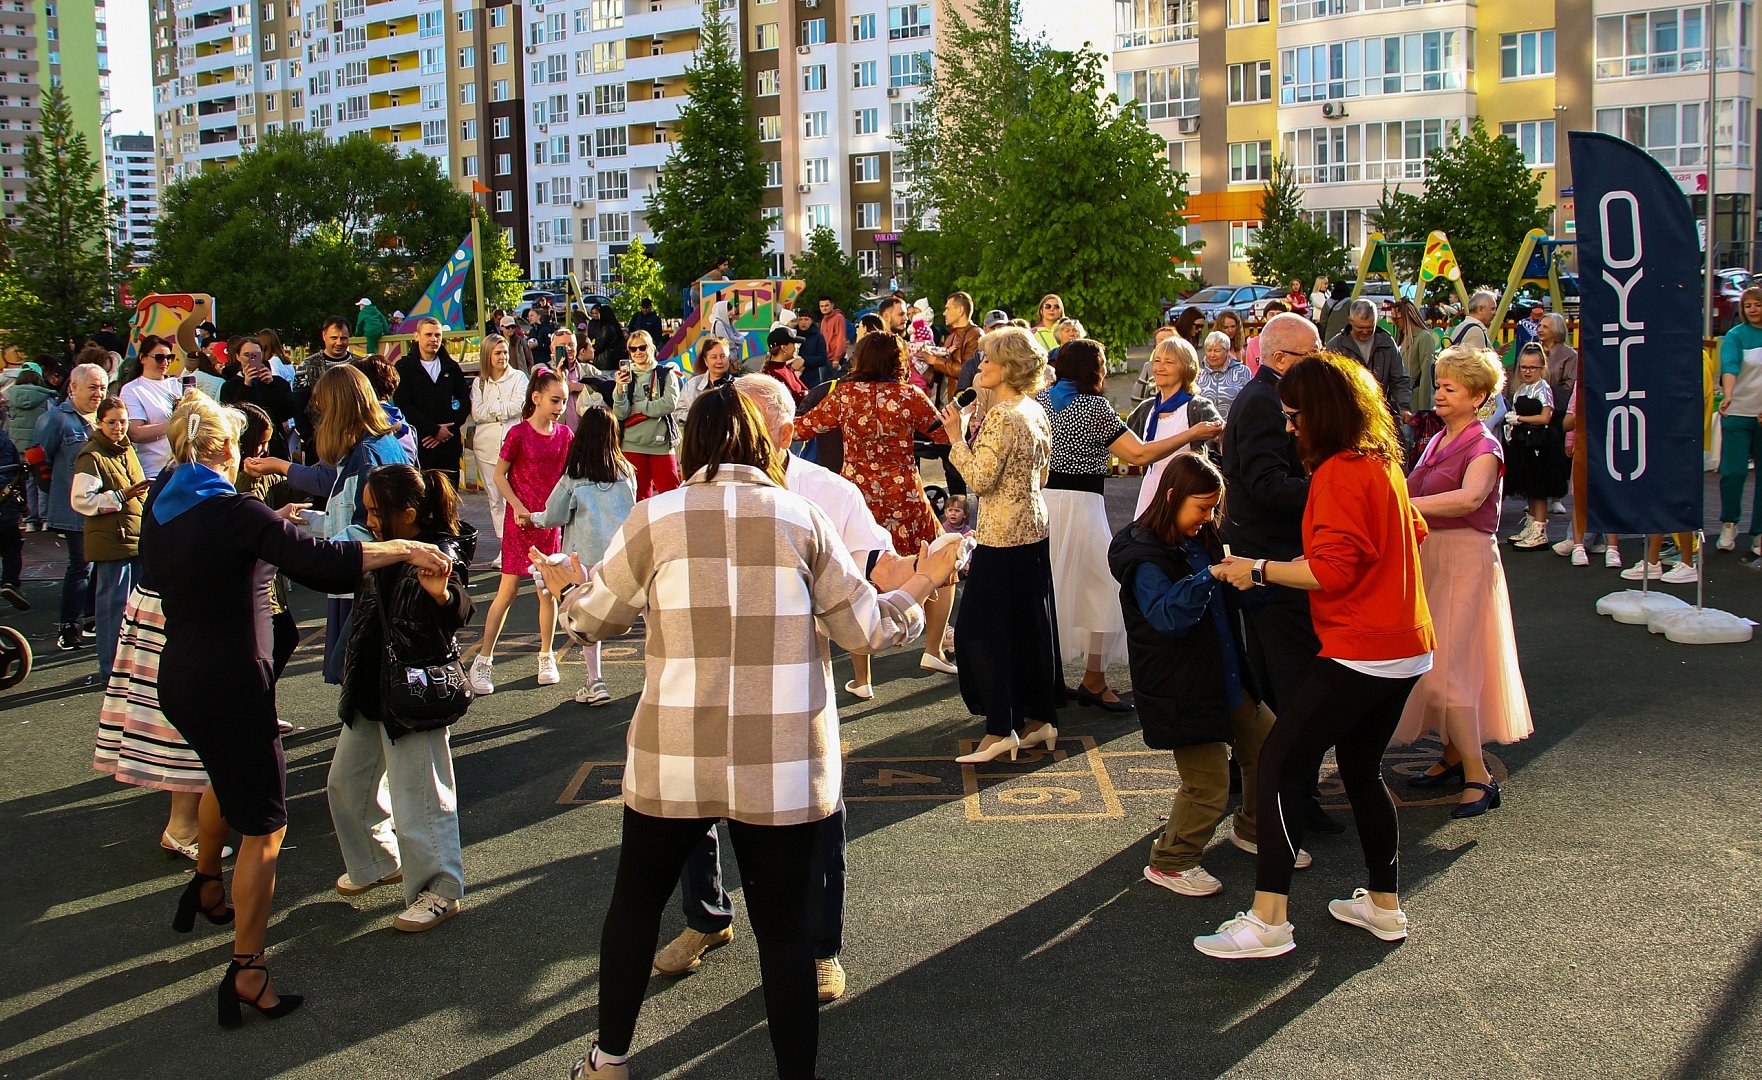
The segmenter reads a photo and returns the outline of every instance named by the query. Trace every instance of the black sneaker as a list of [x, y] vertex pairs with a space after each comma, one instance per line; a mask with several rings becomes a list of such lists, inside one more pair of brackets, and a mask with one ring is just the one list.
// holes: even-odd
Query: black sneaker
[[28, 612], [33, 607], [15, 583], [0, 584], [0, 598], [4, 600], [18, 610]]
[[95, 639], [96, 633], [95, 617], [87, 617], [82, 620], [80, 629], [88, 644]]
[[56, 640], [56, 645], [59, 650], [66, 651], [73, 651], [86, 646], [87, 642], [78, 625], [74, 624], [68, 624], [61, 627]]

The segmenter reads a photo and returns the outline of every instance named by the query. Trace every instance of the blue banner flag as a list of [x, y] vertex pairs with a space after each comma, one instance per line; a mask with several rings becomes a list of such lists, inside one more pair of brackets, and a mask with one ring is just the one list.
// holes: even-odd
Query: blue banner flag
[[1698, 229], [1686, 198], [1670, 175], [1646, 151], [1608, 134], [1574, 131], [1568, 134], [1577, 208], [1578, 256], [1582, 295], [1580, 328], [1582, 429], [1578, 452], [1588, 454], [1588, 521], [1591, 531], [1621, 534], [1652, 534], [1699, 530], [1703, 517], [1702, 438], [1704, 412], [1700, 308], [1702, 300]]

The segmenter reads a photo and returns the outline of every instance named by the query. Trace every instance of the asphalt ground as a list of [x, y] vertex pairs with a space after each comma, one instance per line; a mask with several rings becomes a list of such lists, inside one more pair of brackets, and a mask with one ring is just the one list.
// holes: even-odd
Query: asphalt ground
[[[1762, 863], [1757, 644], [1685, 647], [1593, 614], [1595, 598], [1622, 585], [1613, 571], [1507, 550], [1506, 563], [1537, 734], [1494, 753], [1505, 806], [1474, 821], [1448, 818], [1452, 795], [1421, 803], [1398, 780], [1427, 763], [1425, 752], [1392, 752], [1386, 764], [1402, 808], [1403, 901], [1414, 922], [1409, 941], [1389, 946], [1327, 917], [1324, 904], [1363, 883], [1355, 835], [1309, 838], [1317, 863], [1295, 880], [1296, 952], [1276, 960], [1227, 963], [1198, 955], [1189, 942], [1248, 904], [1254, 865], [1220, 836], [1205, 863], [1227, 886], [1217, 898], [1183, 899], [1141, 881], [1140, 871], [1175, 782], [1169, 757], [1144, 750], [1132, 716], [1068, 709], [1057, 756], [965, 770], [949, 760], [980, 733], [949, 678], [919, 671], [911, 648], [878, 658], [875, 701], [841, 700], [850, 808], [847, 996], [822, 1012], [820, 1072], [829, 1077], [1731, 1077], [1762, 1075]], [[497, 667], [499, 688], [454, 729], [468, 895], [461, 917], [425, 935], [392, 931], [394, 889], [346, 901], [331, 890], [341, 864], [322, 791], [333, 745], [336, 693], [319, 678], [321, 599], [302, 593], [297, 607], [309, 636], [280, 687], [282, 714], [300, 727], [287, 740], [291, 821], [270, 934], [277, 986], [309, 997], [291, 1018], [220, 1032], [212, 1010], [231, 935], [204, 923], [187, 938], [167, 926], [191, 865], [158, 849], [167, 801], [90, 770], [97, 703], [93, 652], [56, 653], [50, 640], [57, 589], [50, 537], [30, 536], [32, 614], [13, 620], [45, 651], [32, 678], [0, 701], [0, 1077], [562, 1077], [595, 1028], [598, 937], [615, 866], [623, 734], [641, 683], [639, 640], [606, 647], [613, 705], [591, 710], [570, 700], [582, 670], [570, 656], [560, 687], [535, 686], [533, 602], [523, 597]], [[752, 938], [741, 913], [734, 942], [684, 979], [654, 978], [637, 1034], [636, 1075], [727, 1079], [773, 1075]], [[1762, 576], [1741, 555], [1713, 554], [1711, 603], [1762, 618]], [[1116, 525], [1130, 510], [1136, 479], [1109, 485]], [[483, 573], [473, 582], [482, 612], [494, 581]], [[663, 921], [663, 943], [683, 925], [676, 908]]]

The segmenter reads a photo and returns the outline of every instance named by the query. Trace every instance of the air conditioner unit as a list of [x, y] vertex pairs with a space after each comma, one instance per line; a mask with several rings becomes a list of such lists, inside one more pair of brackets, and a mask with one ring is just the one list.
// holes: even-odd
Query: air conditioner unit
[[573, 201], [572, 206], [575, 208], [583, 208], [588, 204], [583, 200], [578, 199]]
[[540, 123], [536, 125], [539, 132], [548, 132], [548, 123]]
[[796, 191], [800, 194], [809, 194], [812, 190], [812, 185], [807, 183], [798, 184]]
[[1180, 116], [1177, 121], [1177, 130], [1184, 135], [1190, 135], [1198, 133], [1200, 126], [1200, 117], [1196, 116]]
[[538, 13], [542, 13], [545, 9], [545, 6], [543, 2], [535, 2], [533, 5], [533, 10]]
[[1322, 113], [1325, 118], [1338, 119], [1347, 117], [1348, 113], [1344, 102], [1323, 102]]
[[797, 55], [809, 55], [811, 52], [811, 46], [805, 45], [798, 45], [796, 49]]
[[538, 53], [538, 45], [527, 45], [525, 51], [528, 55], [532, 55]]
[[899, 98], [901, 91], [899, 87], [887, 87], [887, 96], [890, 98]]

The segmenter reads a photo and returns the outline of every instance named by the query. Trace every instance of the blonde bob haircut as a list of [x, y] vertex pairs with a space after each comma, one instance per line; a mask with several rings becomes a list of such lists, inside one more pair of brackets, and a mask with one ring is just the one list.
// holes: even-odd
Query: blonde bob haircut
[[1171, 360], [1176, 363], [1180, 372], [1180, 388], [1194, 394], [1199, 373], [1199, 360], [1193, 345], [1177, 333], [1155, 345], [1151, 359], [1152, 363]]
[[174, 460], [180, 463], [198, 462], [213, 463], [224, 458], [229, 442], [236, 448], [246, 424], [245, 414], [239, 410], [222, 406], [200, 391], [191, 388], [179, 401], [168, 421], [167, 435]]
[[319, 414], [315, 438], [315, 448], [321, 460], [338, 465], [356, 445], [362, 440], [392, 433], [393, 425], [376, 397], [366, 376], [352, 365], [343, 365], [326, 372], [313, 387], [312, 406]]
[[1451, 346], [1436, 355], [1434, 380], [1447, 378], [1483, 399], [1489, 398], [1501, 389], [1506, 379], [1506, 372], [1497, 354], [1490, 350]]
[[1026, 394], [1037, 392], [1041, 386], [1047, 364], [1045, 351], [1029, 332], [1012, 326], [1001, 328], [988, 338], [985, 345], [985, 357], [1001, 369], [1004, 382], [1016, 391]]

